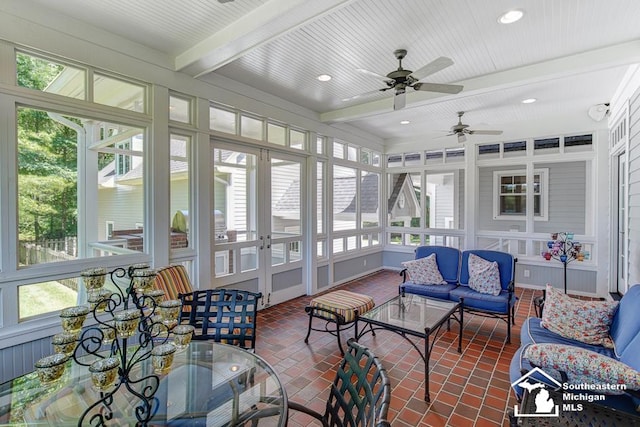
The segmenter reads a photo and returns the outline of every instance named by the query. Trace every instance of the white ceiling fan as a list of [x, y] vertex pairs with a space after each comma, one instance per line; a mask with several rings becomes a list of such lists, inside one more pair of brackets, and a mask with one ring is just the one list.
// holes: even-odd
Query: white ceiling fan
[[461, 111], [457, 113], [458, 115], [458, 122], [456, 125], [452, 126], [449, 132], [446, 136], [451, 136], [456, 135], [460, 144], [466, 141], [466, 135], [500, 135], [504, 132], [501, 130], [475, 130], [469, 129], [469, 125], [462, 123], [462, 117], [465, 112]]
[[422, 79], [446, 68], [450, 66], [454, 63], [450, 58], [444, 57], [440, 57], [422, 67], [416, 71], [407, 70], [402, 68], [402, 61], [408, 53], [405, 49], [399, 49], [394, 51], [395, 56], [399, 62], [399, 67], [385, 76], [363, 69], [358, 69], [357, 71], [383, 80], [387, 87], [348, 98], [342, 100], [347, 101], [367, 96], [383, 91], [394, 89], [394, 110], [398, 110], [404, 108], [406, 104], [406, 92], [407, 88], [413, 88], [414, 90], [456, 94], [463, 90], [463, 86], [459, 85], [422, 82]]

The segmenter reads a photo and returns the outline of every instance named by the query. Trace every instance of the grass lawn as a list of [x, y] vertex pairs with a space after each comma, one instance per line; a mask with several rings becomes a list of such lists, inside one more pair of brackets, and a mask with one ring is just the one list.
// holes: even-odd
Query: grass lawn
[[64, 308], [77, 305], [77, 292], [55, 281], [50, 281], [36, 284], [19, 286], [18, 290], [19, 294], [19, 313], [21, 319], [54, 311], [58, 311]]

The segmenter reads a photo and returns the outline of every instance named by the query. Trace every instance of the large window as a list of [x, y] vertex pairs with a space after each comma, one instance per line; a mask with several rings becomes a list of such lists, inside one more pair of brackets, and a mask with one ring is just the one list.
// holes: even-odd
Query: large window
[[[330, 245], [334, 254], [353, 251], [373, 246], [380, 244], [381, 222], [380, 196], [381, 176], [379, 172], [381, 154], [349, 142], [334, 140], [329, 145], [329, 153], [334, 160], [332, 188], [333, 202], [333, 237]], [[317, 249], [320, 251], [320, 242]]]
[[[401, 172], [395, 169], [396, 172], [387, 174], [387, 190], [388, 198], [386, 203], [387, 215], [387, 225], [391, 228], [388, 237], [388, 243], [395, 245], [417, 246], [426, 244], [439, 245], [458, 246], [460, 233], [459, 229], [463, 221], [462, 215], [464, 211], [463, 193], [464, 185], [464, 170], [447, 171], [427, 170], [407, 172]], [[406, 162], [412, 162], [421, 156], [415, 153], [408, 153], [404, 155], [389, 155], [386, 161], [394, 163], [396, 159]], [[442, 162], [444, 155], [439, 151], [438, 159]]]
[[[18, 194], [18, 219], [17, 268], [23, 269], [33, 265], [120, 254], [138, 253], [144, 251], [144, 182], [143, 175], [144, 133], [143, 129], [120, 124], [104, 122], [20, 106], [17, 110]], [[43, 312], [55, 310], [57, 297], [70, 294], [67, 290], [77, 291], [68, 279], [20, 288], [19, 301], [21, 307], [32, 298], [27, 290], [37, 286], [41, 294], [50, 296], [51, 304], [38, 305]], [[41, 314], [26, 308], [21, 313]], [[61, 292], [54, 290], [57, 285], [68, 289]]]
[[494, 171], [494, 219], [512, 219], [520, 217], [522, 219], [526, 216], [527, 210], [527, 191], [533, 191], [533, 210], [534, 218], [538, 220], [547, 220], [548, 181], [547, 177], [549, 173], [545, 170], [536, 170], [533, 177], [533, 181], [532, 185], [528, 185], [526, 178], [526, 174], [524, 170], [518, 171]]

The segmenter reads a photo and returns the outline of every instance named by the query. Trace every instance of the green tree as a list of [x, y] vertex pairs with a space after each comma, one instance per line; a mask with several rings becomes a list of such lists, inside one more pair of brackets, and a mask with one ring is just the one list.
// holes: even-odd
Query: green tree
[[[18, 168], [19, 182], [18, 205], [19, 237], [21, 241], [45, 240], [77, 235], [77, 161], [76, 132], [51, 118], [46, 111], [20, 107], [17, 112], [18, 130]], [[64, 66], [24, 54], [17, 54], [17, 79], [20, 86], [43, 91], [63, 70]]]

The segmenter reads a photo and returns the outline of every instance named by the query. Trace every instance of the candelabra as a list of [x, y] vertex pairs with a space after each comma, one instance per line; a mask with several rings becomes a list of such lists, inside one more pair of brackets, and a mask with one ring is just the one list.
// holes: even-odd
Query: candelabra
[[548, 251], [542, 253], [542, 256], [548, 261], [552, 259], [558, 260], [563, 263], [564, 275], [564, 292], [567, 293], [567, 264], [575, 260], [583, 261], [585, 256], [582, 250], [582, 243], [573, 240], [574, 236], [574, 233], [568, 232], [560, 232], [558, 233], [551, 233], [551, 239], [547, 243]]
[[[159, 402], [155, 395], [160, 383], [160, 376], [170, 370], [176, 350], [184, 349], [190, 343], [193, 326], [183, 325], [177, 326], [181, 305], [179, 300], [163, 301], [164, 292], [153, 288], [156, 272], [146, 264], [137, 264], [126, 268], [117, 268], [107, 273], [105, 268], [96, 268], [83, 271], [82, 276], [87, 292], [89, 305], [72, 307], [63, 310], [60, 315], [64, 332], [53, 337], [53, 343], [56, 354], [40, 360], [36, 367], [42, 382], [52, 382], [61, 377], [67, 360], [71, 357], [76, 364], [88, 367], [93, 387], [98, 393], [99, 399], [87, 407], [78, 420], [78, 426], [82, 426], [86, 419], [90, 425], [103, 426], [115, 416], [112, 409], [115, 393], [124, 388], [134, 397], [133, 402], [137, 425], [146, 426], [157, 411]], [[107, 274], [115, 285], [116, 291], [112, 292], [103, 288]], [[82, 330], [83, 324], [90, 312], [97, 324]], [[151, 358], [151, 370], [142, 362]], [[128, 282], [126, 288], [117, 285], [121, 281]], [[174, 336], [174, 342], [168, 342], [171, 331]]]

